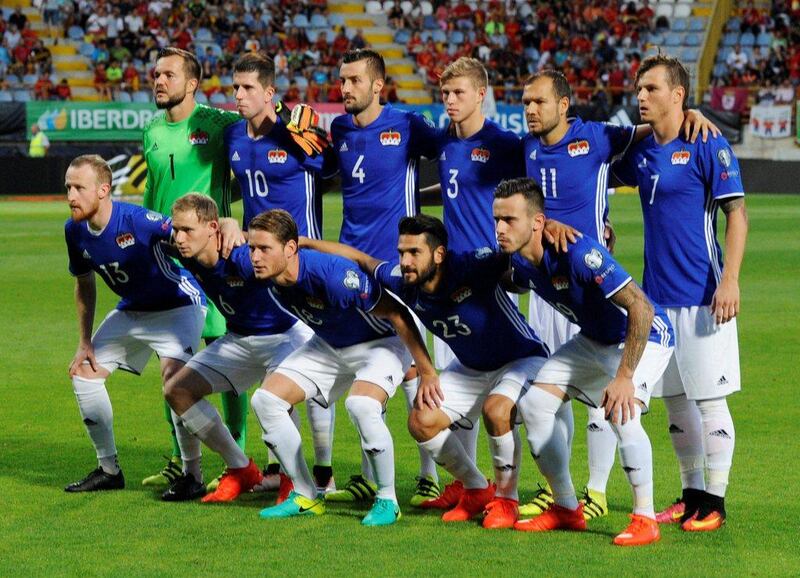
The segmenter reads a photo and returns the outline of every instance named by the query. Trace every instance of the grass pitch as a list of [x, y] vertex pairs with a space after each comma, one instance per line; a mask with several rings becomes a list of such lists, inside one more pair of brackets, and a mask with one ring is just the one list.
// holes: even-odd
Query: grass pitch
[[[6, 313], [0, 340], [3, 393], [0, 435], [0, 575], [348, 575], [367, 576], [458, 575], [727, 576], [800, 574], [795, 529], [800, 512], [794, 488], [798, 472], [796, 360], [800, 347], [798, 296], [800, 199], [796, 197], [749, 196], [751, 231], [741, 280], [742, 300], [739, 328], [744, 391], [729, 399], [737, 429], [737, 447], [728, 495], [729, 524], [711, 535], [689, 535], [672, 526], [662, 528], [662, 541], [648, 548], [624, 549], [611, 546], [611, 537], [626, 525], [631, 496], [621, 468], [615, 467], [609, 486], [610, 516], [591, 523], [588, 533], [534, 535], [481, 529], [476, 523], [444, 525], [435, 513], [422, 513], [407, 506], [416, 473], [416, 449], [404, 426], [406, 414], [401, 394], [391, 401], [387, 419], [395, 437], [398, 493], [405, 516], [394, 528], [364, 528], [359, 524], [364, 508], [332, 505], [323, 518], [265, 522], [256, 515], [274, 496], [256, 493], [228, 505], [169, 504], [159, 501], [158, 494], [139, 485], [141, 479], [159, 469], [169, 447], [156, 364], [152, 363], [140, 379], [120, 371], [109, 379], [120, 459], [128, 485], [125, 491], [68, 496], [62, 488], [95, 467], [94, 452], [82, 425], [66, 371], [77, 344], [76, 320], [63, 236], [63, 222], [68, 214], [65, 203], [0, 202], [0, 300]], [[645, 424], [654, 446], [656, 507], [666, 506], [680, 493], [677, 465], [669, 443], [663, 405], [656, 400]], [[619, 239], [616, 255], [637, 279], [641, 276], [642, 235], [638, 199], [619, 195], [610, 201]], [[343, 407], [338, 410], [333, 469], [340, 484], [359, 469], [359, 443]], [[576, 403], [576, 435], [572, 466], [576, 487], [586, 483], [585, 411]], [[337, 235], [342, 199], [331, 194], [325, 198], [325, 232], [329, 239]], [[251, 413], [247, 451], [262, 463], [266, 454], [257, 424]], [[540, 478], [526, 450], [521, 477], [523, 500]], [[109, 290], [99, 290], [97, 322], [116, 302]], [[221, 459], [207, 450], [204, 469], [208, 480], [221, 471]], [[492, 473], [483, 433], [479, 443], [482, 470]]]

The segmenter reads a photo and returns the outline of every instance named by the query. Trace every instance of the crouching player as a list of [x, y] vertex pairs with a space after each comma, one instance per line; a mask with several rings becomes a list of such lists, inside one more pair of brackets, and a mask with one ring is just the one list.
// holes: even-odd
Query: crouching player
[[212, 393], [229, 392], [242, 396], [252, 384], [262, 382], [265, 374], [272, 370], [295, 348], [304, 342], [307, 336], [297, 321], [277, 307], [270, 298], [266, 286], [255, 279], [247, 246], [234, 247], [227, 259], [221, 255], [222, 238], [216, 205], [211, 198], [197, 194], [190, 194], [178, 199], [172, 207], [174, 239], [182, 264], [194, 275], [204, 292], [217, 306], [226, 319], [228, 333], [197, 354], [165, 385], [165, 396], [172, 410], [185, 471], [162, 496], [167, 501], [190, 500], [205, 495], [200, 464], [200, 441], [221, 455], [227, 468], [215, 490], [204, 497], [202, 502], [228, 502], [252, 488], [262, 480], [261, 470], [244, 453], [223, 423], [217, 410], [204, 398]]
[[633, 489], [634, 503], [632, 523], [613, 540], [616, 545], [643, 545], [660, 539], [653, 504], [652, 451], [649, 439], [641, 423], [641, 413], [646, 410], [652, 388], [667, 367], [674, 345], [673, 329], [661, 308], [654, 305], [602, 245], [587, 237], [580, 237], [563, 253], [557, 253], [554, 247], [543, 243], [544, 205], [542, 190], [534, 180], [525, 178], [503, 181], [495, 191], [494, 214], [501, 251], [512, 254], [512, 281], [518, 286], [531, 289], [580, 327], [580, 333], [560, 348], [542, 367], [533, 386], [519, 402], [519, 408], [527, 429], [532, 454], [553, 492], [554, 504], [537, 517], [516, 523], [515, 529], [527, 531], [545, 531], [559, 529], [585, 530], [586, 526], [581, 504], [577, 501], [569, 470], [570, 448], [563, 430], [557, 426], [556, 413], [571, 397], [594, 407], [603, 407], [617, 437], [621, 464]]
[[325, 513], [325, 500], [317, 489], [303, 456], [300, 435], [290, 418], [291, 407], [312, 397], [329, 406], [350, 389], [345, 405], [360, 435], [362, 447], [368, 458], [376, 479], [377, 493], [373, 507], [361, 523], [369, 526], [393, 524], [400, 516], [394, 485], [394, 452], [391, 434], [382, 418], [385, 403], [395, 392], [410, 364], [409, 351], [421, 376], [421, 383], [438, 388], [438, 379], [410, 312], [349, 260], [308, 250], [298, 251], [297, 226], [287, 211], [274, 209], [257, 215], [248, 225], [250, 251], [256, 277], [268, 281], [271, 297], [284, 309], [303, 320], [316, 334], [282, 362], [252, 397], [252, 406], [264, 431], [264, 439], [294, 484], [294, 490], [285, 502], [262, 511], [261, 518], [276, 518]]
[[[418, 316], [427, 328], [451, 348], [456, 357], [440, 376], [441, 388], [432, 383], [420, 386], [408, 423], [411, 434], [457, 481], [441, 497], [422, 503], [422, 507], [434, 507], [448, 510], [441, 518], [446, 522], [466, 521], [486, 511], [483, 526], [487, 528], [512, 528], [518, 517], [518, 480], [521, 446], [515, 422], [517, 400], [531, 382], [546, 359], [547, 351], [504, 290], [498, 284], [508, 268], [508, 257], [485, 250], [453, 254], [447, 254], [447, 231], [439, 219], [422, 214], [402, 219], [399, 224], [399, 260], [382, 261], [347, 246], [323, 241], [304, 240], [310, 247], [338, 253], [355, 261], [388, 289], [399, 296]], [[488, 433], [496, 483], [488, 482], [453, 431], [460, 427], [472, 428], [482, 413]]]
[[[68, 493], [124, 488], [124, 478], [119, 466], [113, 430], [113, 411], [104, 381], [116, 368], [140, 374], [154, 350], [160, 361], [162, 381], [166, 382], [179, 370], [198, 348], [205, 315], [204, 297], [192, 276], [166, 256], [162, 243], [168, 241], [172, 233], [171, 221], [160, 214], [127, 203], [111, 202], [112, 173], [107, 163], [98, 155], [83, 155], [74, 159], [67, 169], [65, 180], [71, 215], [65, 226], [70, 271], [76, 278], [75, 296], [79, 325], [80, 342], [69, 370], [82, 419], [95, 448], [99, 466], [83, 479], [66, 487]], [[121, 298], [115, 310], [108, 314], [92, 337], [96, 300], [95, 272], [101, 276], [111, 290]]]

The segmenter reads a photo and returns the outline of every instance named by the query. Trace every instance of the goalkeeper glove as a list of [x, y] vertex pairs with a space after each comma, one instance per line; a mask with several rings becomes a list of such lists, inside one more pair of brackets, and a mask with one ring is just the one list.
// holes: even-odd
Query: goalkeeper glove
[[318, 127], [319, 117], [312, 107], [302, 103], [297, 105], [290, 111], [283, 102], [279, 101], [276, 106], [276, 112], [286, 126], [293, 141], [303, 150], [306, 155], [313, 157], [323, 152], [329, 145], [327, 135], [324, 130]]

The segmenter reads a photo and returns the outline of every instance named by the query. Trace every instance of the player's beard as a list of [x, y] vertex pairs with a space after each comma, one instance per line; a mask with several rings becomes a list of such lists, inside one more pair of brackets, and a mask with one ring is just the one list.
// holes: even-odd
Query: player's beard
[[[435, 275], [438, 269], [437, 265], [432, 261], [429, 267], [422, 271], [414, 270], [417, 274], [417, 278], [416, 282], [409, 284], [416, 286], [424, 284], [431, 280]], [[405, 275], [406, 271], [400, 271]]]
[[545, 136], [552, 131], [558, 126], [559, 122], [559, 117], [555, 115], [555, 118], [549, 122], [545, 122], [545, 119], [542, 119], [542, 127], [540, 130], [536, 131], [529, 128], [529, 132], [534, 136], [540, 138]]
[[345, 110], [348, 114], [357, 115], [364, 111], [371, 105], [374, 98], [374, 96], [371, 91], [368, 96], [368, 100], [361, 102], [356, 98], [354, 96], [354, 102], [349, 105], [345, 102], [344, 106]]
[[185, 90], [181, 95], [170, 96], [166, 102], [159, 102], [156, 98], [155, 103], [157, 108], [162, 110], [166, 109], [167, 110], [177, 106], [181, 104], [185, 100], [187, 93]]

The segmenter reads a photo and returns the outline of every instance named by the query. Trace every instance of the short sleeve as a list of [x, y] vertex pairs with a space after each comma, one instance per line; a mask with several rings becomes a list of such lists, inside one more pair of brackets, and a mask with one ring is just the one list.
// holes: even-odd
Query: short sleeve
[[611, 162], [621, 158], [629, 148], [633, 141], [636, 128], [632, 126], [623, 127], [607, 123], [596, 123], [594, 132], [596, 142], [601, 148], [605, 157]]
[[625, 185], [634, 187], [639, 185], [638, 184], [636, 169], [634, 162], [634, 155], [629, 151], [618, 160], [611, 165], [611, 176], [619, 182]]
[[400, 267], [400, 262], [396, 259], [392, 259], [394, 260], [381, 262], [375, 269], [373, 274], [375, 278], [380, 284], [396, 294], [399, 294], [403, 288], [403, 279]]
[[445, 132], [442, 129], [436, 128], [430, 120], [416, 113], [408, 112], [408, 117], [409, 127], [411, 135], [411, 152], [413, 157], [423, 156], [429, 159], [434, 159], [438, 156], [439, 152], [440, 141]]
[[451, 267], [455, 267], [461, 274], [467, 273], [471, 279], [481, 284], [488, 285], [495, 285], [509, 268], [509, 257], [488, 247], [482, 247], [468, 253], [464, 253], [457, 255], [452, 255], [447, 259], [452, 259], [452, 263]]
[[380, 284], [376, 282], [374, 278], [362, 272], [355, 263], [345, 260], [342, 264], [338, 265], [331, 271], [331, 275], [326, 281], [329, 298], [334, 305], [343, 308], [355, 307], [366, 312], [371, 311], [377, 304], [382, 294], [382, 290]]
[[727, 141], [724, 137], [720, 136], [715, 139], [711, 138], [705, 145], [701, 144], [702, 151], [701, 158], [701, 165], [704, 180], [710, 188], [714, 199], [720, 199], [744, 196], [744, 188], [742, 182], [739, 164]]
[[71, 274], [76, 277], [84, 275], [92, 271], [89, 259], [80, 250], [74, 242], [70, 233], [70, 222], [65, 227], [65, 239], [67, 247], [69, 264], [68, 267]]
[[140, 235], [144, 235], [150, 244], [159, 241], [170, 241], [172, 234], [172, 219], [155, 211], [148, 210], [137, 217], [137, 231]]
[[612, 256], [606, 249], [597, 243], [585, 238], [585, 240], [576, 244], [567, 254], [570, 259], [571, 272], [577, 282], [586, 287], [594, 285], [599, 287], [606, 299], [609, 299], [633, 279]]

